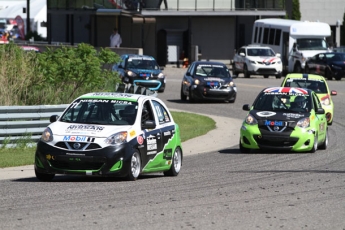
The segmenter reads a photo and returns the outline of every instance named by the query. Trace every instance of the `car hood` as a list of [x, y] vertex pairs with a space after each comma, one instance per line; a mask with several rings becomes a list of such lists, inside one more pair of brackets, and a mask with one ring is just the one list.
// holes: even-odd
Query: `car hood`
[[259, 121], [269, 121], [273, 122], [272, 125], [275, 121], [280, 122], [278, 121], [283, 121], [287, 122], [296, 123], [301, 119], [305, 117], [309, 117], [310, 115], [310, 113], [297, 113], [288, 111], [284, 112], [272, 111], [252, 110], [251, 109], [250, 114], [253, 116]]
[[152, 75], [150, 74], [157, 75], [162, 71], [160, 70], [141, 69], [137, 69], [129, 68], [131, 69], [127, 69], [139, 75], [142, 74], [147, 74]]
[[252, 56], [247, 58], [250, 59], [252, 61], [262, 62], [267, 63], [271, 63], [280, 61], [281, 59], [277, 57], [267, 56]]
[[114, 134], [121, 131], [125, 131], [129, 130], [132, 126], [127, 125], [121, 126], [109, 125], [87, 124], [73, 123], [69, 123], [57, 121], [49, 125], [49, 127], [52, 131], [53, 135], [64, 136], [88, 136], [106, 138], [113, 134]]

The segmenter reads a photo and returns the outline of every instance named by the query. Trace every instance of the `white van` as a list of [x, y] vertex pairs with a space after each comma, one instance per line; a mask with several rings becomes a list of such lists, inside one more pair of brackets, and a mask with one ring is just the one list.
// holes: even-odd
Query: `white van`
[[260, 19], [255, 21], [254, 24], [252, 38], [252, 44], [258, 44], [271, 47], [276, 53], [280, 53], [283, 64], [283, 74], [294, 72], [300, 73], [304, 72], [305, 63], [307, 59], [319, 53], [329, 51], [328, 45], [325, 38], [331, 36], [331, 31], [330, 27], [327, 23], [319, 22], [298, 21], [294, 20], [270, 18], [271, 19]]

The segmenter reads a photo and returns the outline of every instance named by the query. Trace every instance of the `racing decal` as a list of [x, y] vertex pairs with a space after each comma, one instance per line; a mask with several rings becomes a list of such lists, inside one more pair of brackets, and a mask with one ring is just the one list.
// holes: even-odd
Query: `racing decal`
[[308, 95], [308, 91], [302, 88], [278, 87], [271, 87], [264, 90], [265, 95], [266, 94], [280, 94], [296, 95]]
[[121, 100], [110, 100], [94, 99], [82, 99], [78, 102], [81, 103], [85, 103], [83, 102], [90, 103], [105, 103], [122, 104], [129, 104], [129, 105], [133, 103], [131, 101]]
[[256, 114], [261, 117], [268, 117], [276, 115], [276, 112], [267, 111], [263, 111], [261, 112], [257, 112]]
[[74, 142], [74, 141], [79, 142], [94, 142], [95, 140], [95, 138], [92, 138], [84, 136], [64, 136], [63, 139], [63, 141], [67, 141]]
[[321, 123], [319, 125], [319, 130], [321, 131], [325, 131], [325, 122]]
[[123, 93], [114, 93], [108, 92], [105, 92], [101, 93], [91, 93], [92, 96], [106, 96], [121, 97], [126, 97], [128, 98], [133, 96], [134, 95]]
[[276, 58], [273, 58], [269, 59], [263, 59], [262, 62], [266, 64], [271, 64], [272, 62], [276, 60]]
[[131, 138], [132, 137], [136, 135], [136, 134], [135, 130], [131, 130], [129, 133]]
[[74, 131], [88, 131], [99, 132], [103, 131], [105, 127], [104, 126], [92, 125], [70, 125], [65, 131], [68, 133]]
[[167, 131], [163, 132], [163, 135], [166, 136], [171, 136], [171, 131]]
[[306, 116], [304, 114], [292, 113], [283, 113], [283, 116], [285, 116], [289, 118], [300, 118]]
[[156, 137], [151, 135], [147, 137], [147, 150], [149, 151], [153, 150], [157, 150], [157, 139], [155, 138]]
[[266, 120], [264, 124], [268, 126], [285, 126], [284, 122], [282, 121], [276, 121]]
[[137, 141], [139, 145], [142, 145], [144, 142], [144, 137], [140, 135], [140, 136], [137, 137]]

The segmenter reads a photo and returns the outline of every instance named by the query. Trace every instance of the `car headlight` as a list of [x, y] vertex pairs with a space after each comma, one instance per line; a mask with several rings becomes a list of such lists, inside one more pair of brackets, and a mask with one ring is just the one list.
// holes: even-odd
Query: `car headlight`
[[134, 77], [138, 74], [133, 73], [135, 72], [129, 71], [128, 70], [127, 75], [131, 77]]
[[250, 60], [250, 63], [255, 64], [256, 64], [256, 61], [254, 61]]
[[341, 70], [342, 68], [338, 66], [334, 65], [332, 65], [332, 68], [337, 70]]
[[246, 123], [250, 125], [254, 125], [259, 123], [258, 122], [255, 117], [254, 117], [250, 114], [248, 114], [245, 120]]
[[160, 78], [164, 78], [165, 77], [163, 73], [159, 73], [157, 77]]
[[54, 141], [53, 140], [53, 134], [50, 128], [46, 128], [43, 132], [41, 136], [41, 141], [48, 142]]
[[308, 128], [310, 125], [310, 119], [311, 118], [308, 117], [300, 119], [297, 123], [297, 126], [301, 128]]
[[112, 135], [108, 137], [105, 141], [106, 144], [114, 145], [117, 144], [121, 144], [126, 142], [127, 136], [128, 135], [126, 131], [122, 131], [124, 132], [120, 132]]
[[194, 82], [195, 85], [198, 85], [200, 82], [197, 78]]

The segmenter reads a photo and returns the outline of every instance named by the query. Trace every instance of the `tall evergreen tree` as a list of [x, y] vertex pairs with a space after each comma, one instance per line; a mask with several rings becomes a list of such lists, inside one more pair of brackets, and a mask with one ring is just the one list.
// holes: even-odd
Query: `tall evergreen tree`
[[295, 20], [299, 20], [301, 19], [300, 4], [299, 0], [293, 0], [292, 3], [292, 12], [291, 19]]

